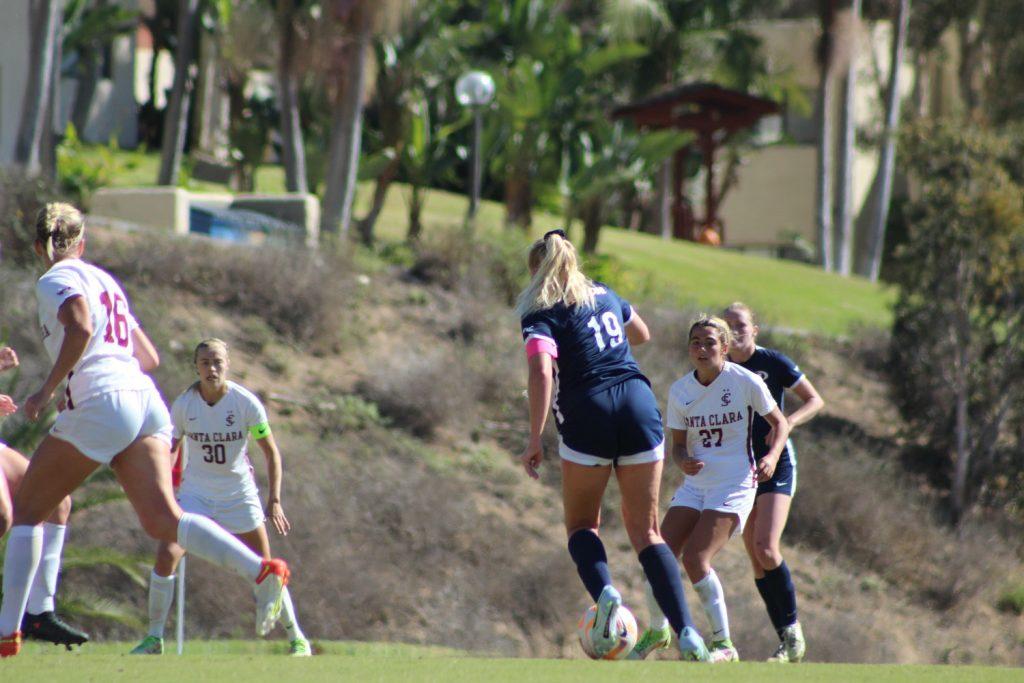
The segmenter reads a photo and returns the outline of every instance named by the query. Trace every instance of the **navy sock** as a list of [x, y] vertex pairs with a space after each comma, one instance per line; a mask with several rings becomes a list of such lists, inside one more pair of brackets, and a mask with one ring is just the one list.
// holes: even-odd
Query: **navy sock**
[[596, 603], [604, 588], [612, 583], [607, 561], [605, 549], [601, 540], [594, 532], [588, 529], [583, 529], [572, 534], [568, 541], [568, 550], [577, 567], [577, 571], [587, 590]]
[[772, 570], [767, 570], [764, 577], [767, 582], [769, 593], [777, 606], [779, 622], [777, 628], [784, 628], [797, 622], [797, 610], [795, 588], [789, 570], [784, 560], [778, 567]]
[[768, 577], [755, 578], [755, 584], [764, 602], [771, 622], [781, 641], [783, 625], [780, 625], [779, 608], [770, 591]]
[[684, 627], [694, 627], [688, 608], [681, 579], [678, 561], [665, 543], [660, 543], [649, 546], [639, 553], [639, 559], [656, 600], [663, 613], [668, 620], [674, 632], [678, 635]]

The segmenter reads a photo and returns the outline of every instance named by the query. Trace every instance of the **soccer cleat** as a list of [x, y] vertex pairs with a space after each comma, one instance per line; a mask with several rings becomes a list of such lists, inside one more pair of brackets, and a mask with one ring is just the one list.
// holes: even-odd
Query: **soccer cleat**
[[612, 586], [608, 585], [603, 590], [597, 601], [597, 611], [590, 635], [592, 644], [596, 652], [602, 656], [610, 651], [618, 643], [617, 628], [617, 619], [619, 607], [623, 604], [620, 593]]
[[789, 663], [789, 657], [787, 652], [785, 643], [780, 643], [775, 651], [766, 661], [770, 663]]
[[59, 645], [64, 645], [68, 651], [75, 645], [80, 646], [89, 641], [89, 635], [69, 625], [63, 621], [52, 611], [46, 611], [39, 614], [24, 613], [21, 626], [21, 633], [24, 638], [44, 641]]
[[163, 639], [152, 635], [147, 635], [136, 647], [131, 650], [129, 654], [136, 655], [162, 655], [164, 650], [164, 643]]
[[729, 638], [713, 641], [709, 651], [711, 663], [734, 662], [739, 662], [740, 658], [737, 650]]
[[307, 657], [312, 656], [312, 649], [309, 640], [303, 637], [290, 641], [289, 650], [289, 655], [295, 657]]
[[710, 662], [711, 658], [708, 649], [700, 635], [696, 630], [686, 626], [679, 635], [678, 646], [681, 654], [681, 658], [685, 661], [698, 662]]
[[17, 631], [10, 635], [0, 637], [0, 658], [10, 657], [19, 654], [21, 647], [22, 640], [20, 631]]
[[255, 580], [256, 608], [256, 632], [258, 636], [265, 636], [273, 627], [279, 617], [281, 609], [283, 588], [288, 584], [290, 572], [287, 564], [283, 559], [262, 560], [260, 572]]
[[633, 660], [643, 660], [655, 650], [667, 648], [671, 643], [672, 632], [670, 626], [667, 625], [661, 629], [646, 628], [641, 635], [632, 651], [627, 658]]
[[806, 645], [799, 622], [795, 622], [791, 625], [786, 627], [783, 631], [783, 642], [789, 662], [794, 663], [798, 663], [802, 661], [805, 655], [806, 649]]

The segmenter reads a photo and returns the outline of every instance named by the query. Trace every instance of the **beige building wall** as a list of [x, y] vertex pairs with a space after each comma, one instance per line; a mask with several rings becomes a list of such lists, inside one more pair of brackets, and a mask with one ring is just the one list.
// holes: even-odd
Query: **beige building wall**
[[0, 0], [0, 167], [13, 162], [26, 84], [29, 52], [29, 0]]

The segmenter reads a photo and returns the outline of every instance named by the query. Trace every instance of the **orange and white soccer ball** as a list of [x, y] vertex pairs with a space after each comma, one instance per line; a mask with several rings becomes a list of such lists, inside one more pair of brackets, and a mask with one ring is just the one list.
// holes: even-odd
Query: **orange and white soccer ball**
[[597, 614], [597, 605], [592, 605], [584, 613], [578, 622], [577, 631], [580, 643], [584, 651], [590, 658], [610, 660], [624, 659], [634, 649], [638, 636], [638, 627], [634, 615], [624, 606], [620, 606], [617, 612], [615, 631], [616, 638], [611, 649], [604, 653], [597, 652], [591, 640], [591, 633]]

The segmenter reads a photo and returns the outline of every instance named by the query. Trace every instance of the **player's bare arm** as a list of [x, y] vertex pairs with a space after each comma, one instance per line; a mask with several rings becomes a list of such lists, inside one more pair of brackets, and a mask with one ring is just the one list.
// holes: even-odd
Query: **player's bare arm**
[[650, 340], [651, 336], [648, 327], [636, 310], [631, 308], [632, 314], [629, 320], [625, 325], [625, 331], [627, 339], [632, 346], [638, 346]]
[[146, 373], [150, 372], [159, 366], [160, 360], [158, 352], [148, 337], [141, 328], [135, 328], [132, 332], [133, 352], [133, 356], [138, 360], [141, 370]]
[[74, 296], [63, 303], [58, 310], [57, 318], [64, 328], [64, 336], [58, 356], [51, 371], [40, 389], [26, 399], [24, 407], [26, 417], [32, 421], [37, 420], [40, 413], [53, 397], [59, 384], [64, 380], [83, 356], [93, 332], [89, 305], [83, 296]]
[[551, 393], [553, 382], [551, 355], [542, 352], [532, 355], [528, 360], [529, 373], [528, 384], [528, 395], [530, 422], [530, 431], [529, 442], [520, 459], [527, 474], [534, 479], [540, 478], [537, 469], [543, 457], [542, 436], [551, 402]]
[[778, 463], [779, 458], [789, 436], [790, 429], [788, 421], [779, 408], [775, 407], [770, 414], [764, 416], [771, 426], [770, 438], [772, 439], [769, 452], [757, 462], [757, 479], [761, 482], [770, 480]]
[[701, 471], [704, 466], [704, 462], [689, 455], [687, 445], [687, 430], [682, 430], [672, 429], [672, 453], [673, 459], [677, 466], [687, 475], [695, 475]]
[[281, 490], [283, 471], [281, 456], [272, 433], [268, 433], [265, 437], [258, 439], [257, 443], [263, 452], [267, 462], [268, 472], [269, 493], [266, 509], [266, 516], [278, 533], [286, 536], [291, 527], [284, 513], [281, 498]]
[[788, 416], [788, 424], [790, 429], [810, 421], [826, 404], [810, 381], [805, 376], [790, 389], [804, 402], [798, 409]]

